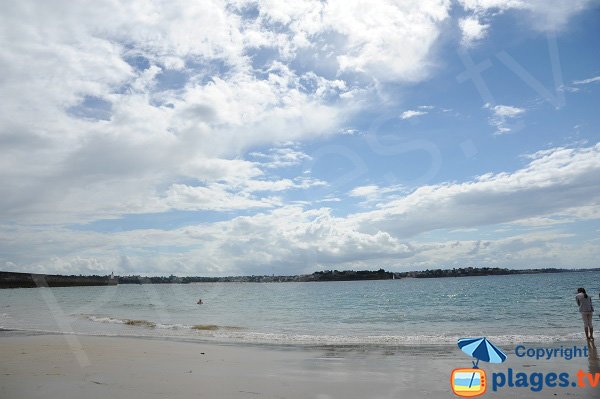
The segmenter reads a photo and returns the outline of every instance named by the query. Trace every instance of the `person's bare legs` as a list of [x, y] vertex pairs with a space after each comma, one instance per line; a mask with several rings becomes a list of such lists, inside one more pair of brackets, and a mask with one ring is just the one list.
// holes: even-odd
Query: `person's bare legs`
[[592, 313], [590, 312], [582, 312], [582, 314], [581, 314], [584, 326], [584, 330], [586, 337], [587, 340], [594, 340], [593, 335]]

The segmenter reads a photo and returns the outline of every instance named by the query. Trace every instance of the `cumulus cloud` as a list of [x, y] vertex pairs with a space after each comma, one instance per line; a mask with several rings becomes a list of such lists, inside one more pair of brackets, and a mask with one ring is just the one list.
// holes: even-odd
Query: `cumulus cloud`
[[353, 197], [365, 197], [369, 196], [374, 195], [379, 192], [379, 187], [375, 185], [370, 185], [366, 186], [362, 186], [356, 187], [349, 192], [349, 195]]
[[[0, 111], [0, 138], [2, 145], [0, 176], [7, 195], [0, 196], [0, 211], [6, 220], [26, 222], [80, 222], [132, 213], [160, 212], [187, 201], [165, 200], [183, 188], [180, 182], [190, 180], [208, 182], [225, 175], [229, 181], [257, 177], [257, 167], [266, 170], [289, 166], [308, 157], [293, 149], [265, 153], [273, 158], [259, 165], [237, 161], [250, 149], [338, 134], [376, 81], [416, 82], [426, 78], [434, 62], [432, 49], [448, 16], [450, 1], [434, 0], [405, 3], [382, 1], [374, 6], [360, 1], [300, 2], [208, 1], [201, 4], [184, 0], [151, 3], [99, 1], [85, 5], [64, 1], [46, 2], [30, 0], [7, 5], [0, 17], [0, 23], [8, 33], [2, 37], [0, 57], [1, 91], [9, 100]], [[196, 194], [205, 189], [185, 189]]]
[[441, 265], [448, 267], [481, 266], [494, 267], [506, 267], [506, 265], [517, 265], [521, 268], [541, 267], [570, 267], [574, 264], [585, 265], [594, 264], [594, 256], [597, 256], [596, 243], [593, 239], [580, 244], [573, 244], [565, 243], [566, 239], [572, 238], [569, 234], [550, 232], [538, 232], [540, 233], [519, 234], [505, 238], [481, 240], [443, 241], [432, 242], [415, 247], [415, 255], [409, 259], [414, 268], [437, 268]]
[[202, 210], [225, 211], [244, 209], [261, 208], [269, 208], [281, 204], [280, 200], [276, 198], [253, 198], [246, 193], [235, 193], [228, 190], [225, 185], [215, 184], [208, 187], [198, 186], [192, 186], [180, 184], [173, 184], [167, 192], [166, 202], [171, 209], [188, 210]]
[[[106, 233], [56, 227], [0, 225], [0, 262], [11, 267], [48, 272], [76, 272], [81, 265], [99, 265], [99, 270], [114, 270], [120, 273], [167, 273], [175, 269], [180, 274], [227, 274], [260, 273], [266, 270], [283, 274], [310, 272], [323, 267], [360, 267], [375, 263], [397, 268], [420, 267], [470, 263], [476, 265], [525, 267], [555, 265], [559, 266], [586, 265], [598, 256], [597, 244], [589, 239], [582, 244], [569, 243], [564, 232], [550, 231], [510, 234], [510, 225], [531, 225], [544, 219], [560, 220], [569, 223], [580, 220], [600, 219], [600, 188], [597, 177], [600, 172], [600, 144], [583, 148], [556, 148], [531, 154], [527, 165], [517, 171], [483, 175], [471, 181], [424, 186], [399, 197], [383, 197], [375, 209], [343, 216], [334, 216], [330, 208], [306, 209], [301, 206], [285, 206], [263, 209], [261, 213], [218, 222], [183, 227], [171, 230], [145, 229]], [[508, 226], [507, 237], [456, 241], [437, 241], [417, 239], [420, 234], [442, 230], [470, 229], [491, 225]], [[392, 188], [371, 185], [355, 187], [350, 195], [367, 198]], [[178, 186], [180, 200], [192, 204], [208, 200], [204, 194]], [[218, 199], [250, 201], [247, 197], [234, 198], [220, 192]], [[124, 262], [123, 253], [131, 253]]]
[[470, 47], [478, 41], [482, 39], [486, 36], [489, 25], [481, 23], [481, 21], [476, 17], [471, 16], [469, 17], [461, 18], [459, 21], [459, 28], [461, 29], [462, 35], [461, 44], [466, 47]]
[[367, 206], [371, 206], [374, 204], [384, 203], [397, 196], [401, 192], [405, 190], [405, 187], [401, 185], [392, 185], [384, 187], [381, 187], [377, 185], [368, 185], [364, 186], [359, 186], [352, 189], [348, 194], [351, 197], [356, 197], [364, 199], [359, 205]]
[[[344, 81], [325, 78], [310, 71], [299, 74], [274, 59], [263, 69], [254, 69], [245, 38], [246, 26], [240, 13], [218, 0], [201, 5], [182, 2], [160, 2], [144, 5], [138, 1], [125, 4], [100, 1], [86, 7], [68, 2], [33, 2], [12, 3], [0, 17], [0, 22], [11, 37], [3, 36], [0, 71], [5, 78], [0, 83], [1, 92], [12, 99], [0, 111], [0, 140], [3, 152], [0, 175], [7, 194], [0, 197], [0, 208], [5, 220], [36, 222], [78, 222], [130, 213], [160, 212], [188, 202], [171, 200], [182, 180], [244, 180], [263, 174], [259, 168], [271, 167], [237, 160], [249, 147], [333, 134], [337, 131], [346, 111], [336, 98], [347, 89]], [[291, 162], [292, 153], [280, 154], [280, 162]], [[235, 202], [255, 206], [256, 202]]]
[[525, 7], [525, 1], [521, 0], [459, 0], [459, 2], [466, 10], [483, 11], [490, 9], [497, 9], [504, 10], [512, 8], [521, 8]]
[[[376, 211], [342, 216], [328, 208], [312, 209], [289, 205], [284, 198], [289, 192], [327, 185], [325, 181], [292, 173], [310, 159], [299, 143], [345, 133], [354, 134], [353, 116], [388, 83], [403, 84], [424, 81], [436, 67], [436, 43], [449, 24], [450, 0], [402, 1], [228, 1], [91, 2], [24, 0], [5, 5], [0, 16], [0, 91], [6, 100], [0, 110], [0, 216], [0, 263], [16, 269], [75, 273], [104, 270], [209, 273], [254, 272], [265, 266], [296, 273], [326, 263], [345, 265], [382, 260], [414, 259], [429, 248], [404, 240], [422, 231], [496, 222], [480, 215], [479, 207], [491, 215], [504, 214], [500, 222], [554, 217], [571, 200], [569, 217], [576, 221], [580, 214], [594, 215], [596, 180], [583, 181], [589, 174], [582, 164], [593, 170], [595, 149], [559, 149], [537, 156], [522, 171], [481, 177], [478, 181], [423, 187], [405, 196], [401, 187], [364, 186], [353, 189], [349, 195]], [[147, 213], [178, 211], [246, 212], [252, 216], [226, 216], [232, 220], [171, 230], [145, 229], [115, 233], [101, 233], [71, 229], [66, 226]], [[464, 35], [472, 41], [484, 36], [494, 10], [516, 9], [545, 16], [540, 23], [559, 25], [588, 2], [542, 7], [542, 2], [465, 1]], [[507, 128], [507, 121], [524, 115], [522, 108], [500, 105], [488, 107], [499, 131]], [[539, 194], [550, 197], [553, 186], [559, 193], [536, 210], [516, 203]], [[527, 188], [516, 184], [548, 169], [548, 187], [534, 180]], [[409, 119], [431, 112], [432, 106], [421, 106], [404, 112], [400, 118]], [[428, 208], [428, 198], [439, 200], [440, 209]], [[404, 215], [400, 208], [413, 200], [416, 205]], [[563, 157], [565, 165], [541, 161]], [[320, 202], [341, 201], [337, 194]], [[488, 203], [509, 211], [496, 213]], [[570, 188], [581, 195], [567, 197]], [[379, 218], [389, 216], [389, 226]]]
[[426, 77], [429, 51], [440, 33], [440, 25], [448, 16], [450, 1], [437, 0], [401, 3], [389, 1], [381, 2], [379, 7], [371, 7], [369, 2], [357, 1], [338, 1], [330, 2], [327, 8], [325, 17], [331, 28], [343, 35], [347, 41], [345, 54], [338, 55], [337, 59], [342, 70], [351, 70], [368, 73], [383, 81], [395, 80], [418, 81]]
[[512, 129], [507, 122], [524, 114], [527, 111], [523, 108], [505, 105], [494, 105], [487, 103], [484, 107], [492, 112], [492, 116], [489, 120], [491, 125], [497, 128], [496, 134], [504, 134], [512, 131]]
[[427, 113], [426, 111], [408, 110], [401, 113], [400, 118], [404, 120], [428, 114]]
[[[81, 238], [74, 238], [77, 234], [66, 231], [52, 235], [59, 243], [41, 242], [51, 233], [38, 231], [33, 235], [8, 234], [5, 225], [6, 246], [13, 248], [39, 242], [41, 253], [55, 245], [62, 248], [61, 239], [75, 241], [73, 245], [90, 246], [99, 239], [114, 250], [125, 241], [128, 245], [151, 248], [156, 241], [193, 249], [181, 252], [179, 261], [186, 265], [187, 270], [205, 270], [201, 261], [193, 260], [195, 251], [211, 254], [205, 264], [221, 264], [219, 271], [247, 271], [258, 265], [279, 265], [290, 261], [294, 271], [304, 270], [301, 266], [304, 262], [338, 264], [371, 259], [412, 259], [418, 264], [435, 264], [439, 256], [447, 256], [450, 250], [456, 259], [468, 253], [473, 261], [486, 260], [476, 254], [512, 253], [514, 263], [520, 258], [530, 260], [548, 244], [556, 251], [566, 245], [561, 243], [558, 236], [547, 237], [543, 240], [534, 234], [478, 244], [466, 242], [429, 245], [413, 243], [405, 240], [425, 232], [441, 229], [453, 229], [504, 223], [528, 222], [541, 217], [599, 218], [600, 189], [595, 178], [600, 170], [600, 144], [593, 147], [575, 149], [557, 148], [532, 154], [530, 163], [524, 168], [511, 173], [490, 174], [481, 176], [474, 181], [422, 187], [405, 196], [390, 200], [377, 210], [350, 215], [346, 217], [333, 217], [328, 209], [307, 210], [297, 207], [285, 207], [266, 213], [203, 226], [192, 226], [172, 231], [123, 232], [118, 236], [95, 233], [81, 233]], [[381, 190], [377, 185], [356, 187], [350, 195], [367, 197]], [[517, 244], [522, 246], [521, 250], [506, 251], [512, 245], [514, 250]], [[5, 248], [7, 255], [14, 253], [14, 249]], [[16, 264], [18, 259], [6, 259]]]
[[524, 113], [525, 109], [512, 106], [503, 105], [499, 105], [493, 106], [487, 103], [485, 107], [493, 111], [494, 115], [499, 117], [510, 118], [515, 117]]
[[566, 2], [559, 0], [458, 0], [464, 9], [472, 12], [476, 15], [490, 15], [494, 13], [513, 10], [527, 13], [531, 24], [535, 28], [542, 31], [558, 31], [563, 29], [570, 18], [587, 8], [595, 2], [592, 0], [577, 0]]
[[[370, 235], [350, 230], [323, 210], [307, 212], [290, 208], [278, 210], [274, 215], [263, 215], [205, 226], [195, 226], [166, 231], [162, 230], [140, 230], [108, 234], [102, 233], [36, 230], [19, 231], [19, 236], [28, 238], [28, 243], [12, 238], [10, 247], [5, 241], [0, 242], [3, 259], [20, 256], [20, 262], [3, 261], [3, 270], [28, 270], [45, 273], [79, 273], [168, 274], [176, 270], [178, 275], [199, 275], [263, 274], [266, 270], [278, 274], [308, 273], [322, 268], [371, 268], [373, 264], [396, 270], [410, 270], [445, 266], [534, 267], [592, 265], [598, 257], [597, 239], [590, 239], [581, 244], [572, 244], [564, 240], [572, 237], [568, 234], [552, 232], [539, 232], [514, 235], [506, 238], [452, 241], [448, 240], [410, 243], [400, 241], [385, 233]], [[32, 245], [41, 248], [34, 252], [21, 252]], [[58, 247], [62, 255], [56, 256]]]
[[[259, 15], [254, 24], [257, 42], [264, 46], [270, 43], [278, 48], [280, 53], [292, 57], [308, 48], [315, 50], [322, 56], [322, 62], [331, 64], [340, 71], [364, 74], [380, 81], [419, 81], [426, 77], [431, 63], [429, 57], [430, 50], [440, 33], [442, 23], [447, 19], [451, 4], [450, 0], [430, 0], [410, 2], [402, 2], [383, 0], [375, 3], [358, 0], [347, 1], [335, 0], [324, 2], [315, 0], [301, 2], [287, 0], [257, 4]], [[274, 23], [287, 27], [287, 32], [265, 34], [263, 28]], [[324, 40], [333, 36], [337, 44], [333, 47]]]
[[[411, 254], [411, 247], [385, 233], [365, 234], [352, 229], [343, 219], [335, 218], [327, 208], [308, 210], [292, 206], [277, 208], [271, 212], [247, 217], [238, 217], [228, 221], [169, 230], [137, 230], [110, 234], [81, 231], [75, 232], [61, 228], [51, 232], [33, 227], [19, 228], [8, 241], [1, 241], [2, 256], [0, 262], [19, 254], [20, 260], [11, 264], [37, 271], [73, 271], [82, 259], [100, 263], [119, 272], [136, 272], [159, 273], [177, 269], [179, 274], [227, 274], [256, 273], [267, 269], [277, 273], [298, 273], [310, 270], [319, 265], [352, 263], [380, 257], [401, 258]], [[128, 256], [127, 264], [123, 266], [121, 253], [126, 252], [134, 247], [137, 255]], [[23, 251], [27, 244], [38, 248], [35, 253]], [[77, 256], [68, 255], [68, 250], [76, 248]], [[160, 246], [174, 249], [165, 253], [160, 251]], [[61, 255], [57, 255], [57, 251], [66, 251]], [[28, 244], [20, 239], [29, 240]]]
[[600, 203], [600, 187], [595, 176], [600, 172], [600, 144], [591, 147], [575, 149], [561, 148], [538, 152], [531, 156], [531, 162], [524, 168], [511, 173], [485, 174], [473, 181], [462, 183], [452, 183], [420, 187], [406, 196], [393, 200], [373, 211], [354, 215], [349, 218], [361, 226], [360, 231], [371, 232], [381, 230], [389, 233], [396, 237], [411, 237], [434, 229], [464, 228], [510, 222], [537, 216], [552, 214], [568, 208], [589, 207], [597, 207]]
[[261, 166], [264, 167], [274, 169], [296, 166], [312, 159], [312, 157], [292, 146], [287, 147], [273, 148], [269, 149], [266, 153], [262, 152], [253, 152], [248, 155], [255, 158], [260, 161]]

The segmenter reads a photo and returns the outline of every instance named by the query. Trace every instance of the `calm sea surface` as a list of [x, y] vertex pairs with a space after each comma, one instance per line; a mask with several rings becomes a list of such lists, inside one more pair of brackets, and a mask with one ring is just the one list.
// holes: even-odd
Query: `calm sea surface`
[[[576, 287], [584, 286], [600, 309], [600, 272], [595, 272], [454, 278], [316, 283], [215, 283], [159, 285], [123, 285], [108, 287], [86, 287], [19, 289], [0, 290], [0, 328], [11, 329], [105, 335], [160, 336], [235, 342], [306, 344], [396, 345], [416, 343], [454, 343], [458, 337], [487, 336], [495, 342], [543, 342], [579, 339], [583, 338], [582, 323], [574, 300]], [[200, 297], [204, 302], [203, 306], [195, 304]], [[600, 326], [596, 315], [594, 322]]]

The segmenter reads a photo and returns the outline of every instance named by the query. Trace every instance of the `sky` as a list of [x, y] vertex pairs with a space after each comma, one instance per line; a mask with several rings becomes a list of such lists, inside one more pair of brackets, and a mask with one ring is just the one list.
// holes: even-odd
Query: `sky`
[[521, 268], [538, 267], [600, 267], [600, 2], [585, 0], [393, 0], [137, 1], [97, 0], [93, 2], [22, 0], [0, 4], [0, 270], [68, 274], [203, 275], [300, 274], [329, 269], [379, 269], [400, 271], [469, 266]]

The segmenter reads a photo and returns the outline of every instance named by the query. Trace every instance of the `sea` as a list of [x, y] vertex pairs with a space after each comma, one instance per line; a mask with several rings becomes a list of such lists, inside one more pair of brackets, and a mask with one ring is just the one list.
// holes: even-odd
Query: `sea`
[[[254, 344], [383, 346], [452, 344], [459, 338], [484, 336], [496, 343], [533, 342], [554, 342], [580, 340], [584, 337], [582, 323], [575, 300], [576, 289], [582, 286], [599, 305], [600, 271], [542, 274], [420, 279], [411, 278], [392, 280], [336, 282], [149, 284], [85, 287], [0, 289], [0, 329], [33, 333], [57, 333], [108, 336], [128, 336]], [[600, 325], [596, 315], [594, 322]]]

